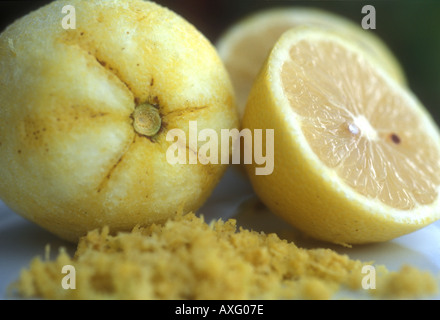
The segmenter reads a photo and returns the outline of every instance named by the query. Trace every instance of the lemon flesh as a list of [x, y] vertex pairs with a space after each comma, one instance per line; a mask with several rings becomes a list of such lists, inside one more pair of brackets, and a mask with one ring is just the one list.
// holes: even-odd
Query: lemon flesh
[[281, 35], [289, 29], [302, 26], [318, 27], [336, 32], [358, 44], [370, 58], [376, 61], [397, 81], [403, 85], [407, 82], [402, 68], [393, 53], [381, 39], [374, 34], [371, 30], [365, 31], [359, 25], [344, 17], [314, 8], [293, 7], [291, 8], [282, 8], [268, 9], [255, 13], [231, 26], [220, 38], [217, 43], [218, 51], [230, 75], [236, 92], [240, 116], [244, 114], [244, 109], [252, 84], [267, 56]]
[[267, 60], [252, 89], [243, 120], [243, 127], [253, 129], [262, 128], [275, 128], [274, 170], [272, 175], [260, 176], [253, 175], [254, 165], [246, 165], [247, 171], [257, 193], [274, 212], [278, 213], [297, 227], [316, 238], [338, 243], [362, 243], [388, 240], [420, 228], [440, 218], [440, 204], [438, 194], [440, 179], [440, 137], [437, 127], [425, 109], [416, 98], [393, 79], [379, 66], [366, 56], [364, 51], [355, 44], [332, 32], [305, 28], [286, 32], [278, 42]]
[[[92, 229], [106, 225], [112, 230], [130, 230], [138, 223], [149, 223], [164, 220], [174, 215], [178, 210], [195, 211], [204, 203], [226, 169], [225, 165], [173, 165], [167, 162], [166, 151], [172, 142], [165, 140], [168, 129], [179, 128], [188, 136], [188, 122], [194, 120], [200, 129], [209, 128], [219, 133], [221, 129], [236, 128], [238, 124], [233, 91], [228, 75], [214, 48], [205, 37], [188, 22], [169, 10], [153, 3], [144, 1], [73, 1], [56, 1], [16, 21], [0, 35], [0, 169], [0, 198], [16, 212], [63, 238], [74, 241]], [[74, 6], [76, 15], [76, 29], [64, 29], [61, 24], [63, 17], [62, 8], [67, 5]], [[150, 106], [142, 111], [141, 105]]]

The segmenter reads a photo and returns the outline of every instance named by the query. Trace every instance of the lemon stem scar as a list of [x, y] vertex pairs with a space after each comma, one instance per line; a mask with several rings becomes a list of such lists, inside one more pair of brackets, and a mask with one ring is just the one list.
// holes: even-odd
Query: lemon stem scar
[[152, 105], [147, 103], [141, 104], [136, 107], [133, 114], [133, 126], [136, 132], [140, 134], [148, 137], [152, 137], [158, 132], [161, 127], [161, 119], [160, 115], [159, 110]]

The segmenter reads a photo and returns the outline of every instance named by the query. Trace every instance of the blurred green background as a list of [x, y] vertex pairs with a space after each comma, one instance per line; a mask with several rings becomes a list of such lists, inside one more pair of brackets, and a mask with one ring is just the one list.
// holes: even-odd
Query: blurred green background
[[[322, 1], [266, 0], [157, 0], [156, 2], [170, 8], [184, 17], [192, 23], [214, 43], [227, 27], [250, 13], [270, 7], [287, 7], [296, 6], [321, 8], [347, 17], [360, 25], [364, 15], [361, 11], [364, 5], [373, 5], [376, 10], [376, 30], [370, 30], [382, 38], [395, 54], [401, 63], [407, 76], [410, 88], [430, 111], [438, 124], [440, 124], [440, 1], [436, 0], [378, 1], [358, 1], [354, 0]], [[51, 1], [0, 1], [1, 22], [0, 26], [2, 30], [15, 19], [38, 7]]]

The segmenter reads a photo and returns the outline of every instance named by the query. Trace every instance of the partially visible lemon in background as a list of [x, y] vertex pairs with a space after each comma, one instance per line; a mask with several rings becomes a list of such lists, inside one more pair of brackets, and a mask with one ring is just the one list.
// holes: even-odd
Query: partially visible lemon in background
[[385, 241], [419, 229], [440, 218], [440, 138], [438, 129], [431, 117], [415, 96], [384, 71], [381, 64], [370, 58], [358, 44], [332, 32], [314, 28], [297, 28], [284, 33], [268, 57], [252, 88], [243, 119], [243, 127], [252, 129], [275, 129], [274, 170], [271, 175], [254, 175], [256, 164], [246, 165], [246, 169], [256, 193], [267, 206], [299, 229], [315, 238], [342, 244], [349, 244]]
[[[86, 1], [71, 0], [54, 2], [20, 19], [7, 28], [0, 36], [0, 198], [13, 210], [64, 239], [75, 241], [90, 230], [107, 224], [113, 230], [129, 230], [138, 223], [149, 223], [163, 220], [173, 215], [181, 208], [185, 211], [195, 211], [204, 203], [224, 172], [225, 165], [208, 164], [174, 165], [167, 162], [166, 151], [172, 142], [165, 140], [168, 129], [179, 128], [188, 135], [189, 120], [197, 120], [198, 129], [209, 128], [218, 131], [238, 127], [234, 93], [228, 75], [215, 49], [202, 34], [184, 19], [167, 9], [150, 2], [134, 0]], [[75, 7], [76, 29], [62, 28], [62, 9], [66, 4]], [[182, 145], [186, 152], [198, 152], [187, 145]]]
[[358, 43], [361, 48], [397, 81], [402, 84], [406, 83], [404, 72], [396, 58], [384, 42], [370, 30], [363, 30], [359, 24], [341, 16], [315, 8], [291, 7], [293, 8], [279, 8], [267, 9], [253, 14], [239, 21], [229, 28], [219, 39], [216, 45], [220, 56], [223, 60], [232, 80], [236, 93], [240, 117], [242, 117], [248, 96], [254, 80], [271, 49], [282, 34], [289, 29], [300, 26], [309, 26], [318, 27], [334, 31]]

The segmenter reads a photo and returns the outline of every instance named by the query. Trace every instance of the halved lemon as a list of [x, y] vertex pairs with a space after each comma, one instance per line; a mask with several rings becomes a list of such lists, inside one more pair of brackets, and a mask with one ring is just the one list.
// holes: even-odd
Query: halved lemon
[[412, 93], [400, 85], [372, 60], [367, 57], [364, 50], [356, 44], [334, 33], [318, 29], [298, 28], [286, 32], [277, 43], [265, 63], [252, 88], [243, 119], [243, 127], [252, 129], [274, 129], [274, 172], [270, 175], [255, 175], [255, 163], [245, 166], [257, 194], [270, 209], [313, 237], [337, 243], [349, 244], [385, 241], [416, 230], [440, 218], [439, 186], [440, 182], [440, 138], [437, 126], [426, 110]]
[[371, 58], [375, 60], [394, 78], [400, 83], [405, 84], [406, 80], [402, 68], [394, 55], [384, 42], [370, 30], [366, 31], [362, 29], [360, 25], [344, 17], [314, 8], [294, 7], [290, 8], [281, 8], [267, 9], [256, 13], [236, 23], [221, 36], [217, 44], [218, 52], [231, 76], [236, 93], [240, 116], [242, 117], [247, 98], [253, 82], [266, 57], [280, 36], [289, 29], [300, 26], [311, 26], [323, 28], [337, 32], [358, 43], [361, 47]]

